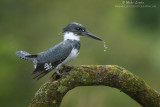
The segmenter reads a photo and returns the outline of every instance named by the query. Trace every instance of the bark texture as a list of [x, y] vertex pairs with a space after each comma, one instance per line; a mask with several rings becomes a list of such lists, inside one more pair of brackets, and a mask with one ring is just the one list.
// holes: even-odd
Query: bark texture
[[36, 93], [30, 105], [30, 107], [59, 107], [62, 100], [66, 93], [76, 87], [81, 86], [107, 86], [116, 88], [125, 93], [140, 104], [141, 105], [145, 107], [160, 107], [160, 95], [157, 91], [153, 89], [147, 84], [146, 84], [144, 80], [121, 67], [114, 65], [91, 65], [89, 66], [66, 66], [60, 71], [62, 72], [68, 73], [59, 78], [56, 74], [54, 75], [53, 75], [51, 79], [43, 85], [40, 88]]

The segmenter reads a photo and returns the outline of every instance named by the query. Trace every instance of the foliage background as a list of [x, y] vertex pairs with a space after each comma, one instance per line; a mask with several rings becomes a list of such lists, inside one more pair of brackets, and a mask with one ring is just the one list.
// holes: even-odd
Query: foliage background
[[[0, 3], [0, 107], [27, 107], [31, 101], [35, 93], [43, 83], [47, 81], [53, 72], [49, 74], [40, 80], [32, 80], [31, 72], [33, 71], [33, 67], [31, 63], [21, 60], [15, 56], [15, 52], [19, 50], [24, 50], [33, 54], [44, 51], [63, 40], [63, 35], [57, 35], [61, 32], [63, 27], [72, 22], [77, 22], [86, 26], [90, 32], [91, 32], [102, 38], [106, 43], [108, 48], [106, 52], [102, 51], [104, 50], [103, 43], [86, 37], [81, 37], [81, 52], [77, 59], [68, 64], [71, 65], [94, 65], [98, 64], [109, 65], [117, 65], [122, 66], [129, 70], [133, 73], [141, 77], [152, 87], [160, 92], [159, 76], [160, 72], [160, 10], [159, 6], [160, 2], [156, 0], [151, 1], [147, 0], [143, 1], [146, 5], [155, 5], [158, 7], [152, 8], [116, 8], [115, 5], [122, 5], [122, 0], [116, 0], [111, 1], [101, 0], [65, 0], [67, 1], [57, 0], [1, 0]], [[105, 106], [114, 107], [139, 107], [141, 106], [126, 95], [118, 90], [113, 88], [100, 86], [99, 87], [93, 86], [95, 87], [79, 87], [74, 89], [68, 93], [63, 100], [61, 107], [107, 107]]]

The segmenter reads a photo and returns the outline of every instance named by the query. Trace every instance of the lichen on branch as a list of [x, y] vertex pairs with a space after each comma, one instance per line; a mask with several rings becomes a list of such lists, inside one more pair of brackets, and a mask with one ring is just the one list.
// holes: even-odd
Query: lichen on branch
[[60, 72], [66, 73], [60, 78], [56, 76], [58, 75], [53, 75], [51, 79], [43, 85], [40, 88], [36, 93], [30, 105], [30, 107], [59, 107], [62, 100], [66, 93], [74, 88], [78, 86], [96, 86], [100, 85], [112, 87], [116, 88], [125, 93], [140, 104], [141, 105], [145, 107], [160, 107], [160, 94], [149, 86], [143, 79], [135, 75], [123, 68], [115, 65], [91, 65], [87, 66], [65, 66]]

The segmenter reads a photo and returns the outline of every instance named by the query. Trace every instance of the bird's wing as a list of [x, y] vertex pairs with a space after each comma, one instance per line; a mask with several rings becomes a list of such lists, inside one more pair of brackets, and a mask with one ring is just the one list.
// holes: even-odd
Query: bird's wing
[[40, 53], [38, 54], [38, 58], [37, 59], [38, 63], [52, 63], [62, 60], [66, 59], [69, 55], [72, 50], [72, 48], [73, 48], [71, 43], [68, 41], [64, 41], [60, 43], [57, 45], [56, 45], [48, 50], [42, 53]]
[[42, 53], [36, 54], [38, 55], [37, 57], [37, 61], [38, 61], [36, 69], [34, 70], [32, 74], [35, 74], [33, 78], [41, 79], [39, 78], [41, 78], [53, 69], [62, 62], [68, 57], [72, 50], [72, 44], [68, 41], [65, 41], [61, 42], [61, 43], [57, 45]]

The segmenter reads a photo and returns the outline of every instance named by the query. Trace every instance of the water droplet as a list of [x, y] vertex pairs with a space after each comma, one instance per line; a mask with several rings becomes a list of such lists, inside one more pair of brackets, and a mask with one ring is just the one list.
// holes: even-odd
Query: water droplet
[[59, 32], [58, 35], [61, 35], [62, 33], [63, 32]]
[[108, 47], [106, 45], [105, 41], [103, 41], [104, 47], [104, 51], [105, 53]]

